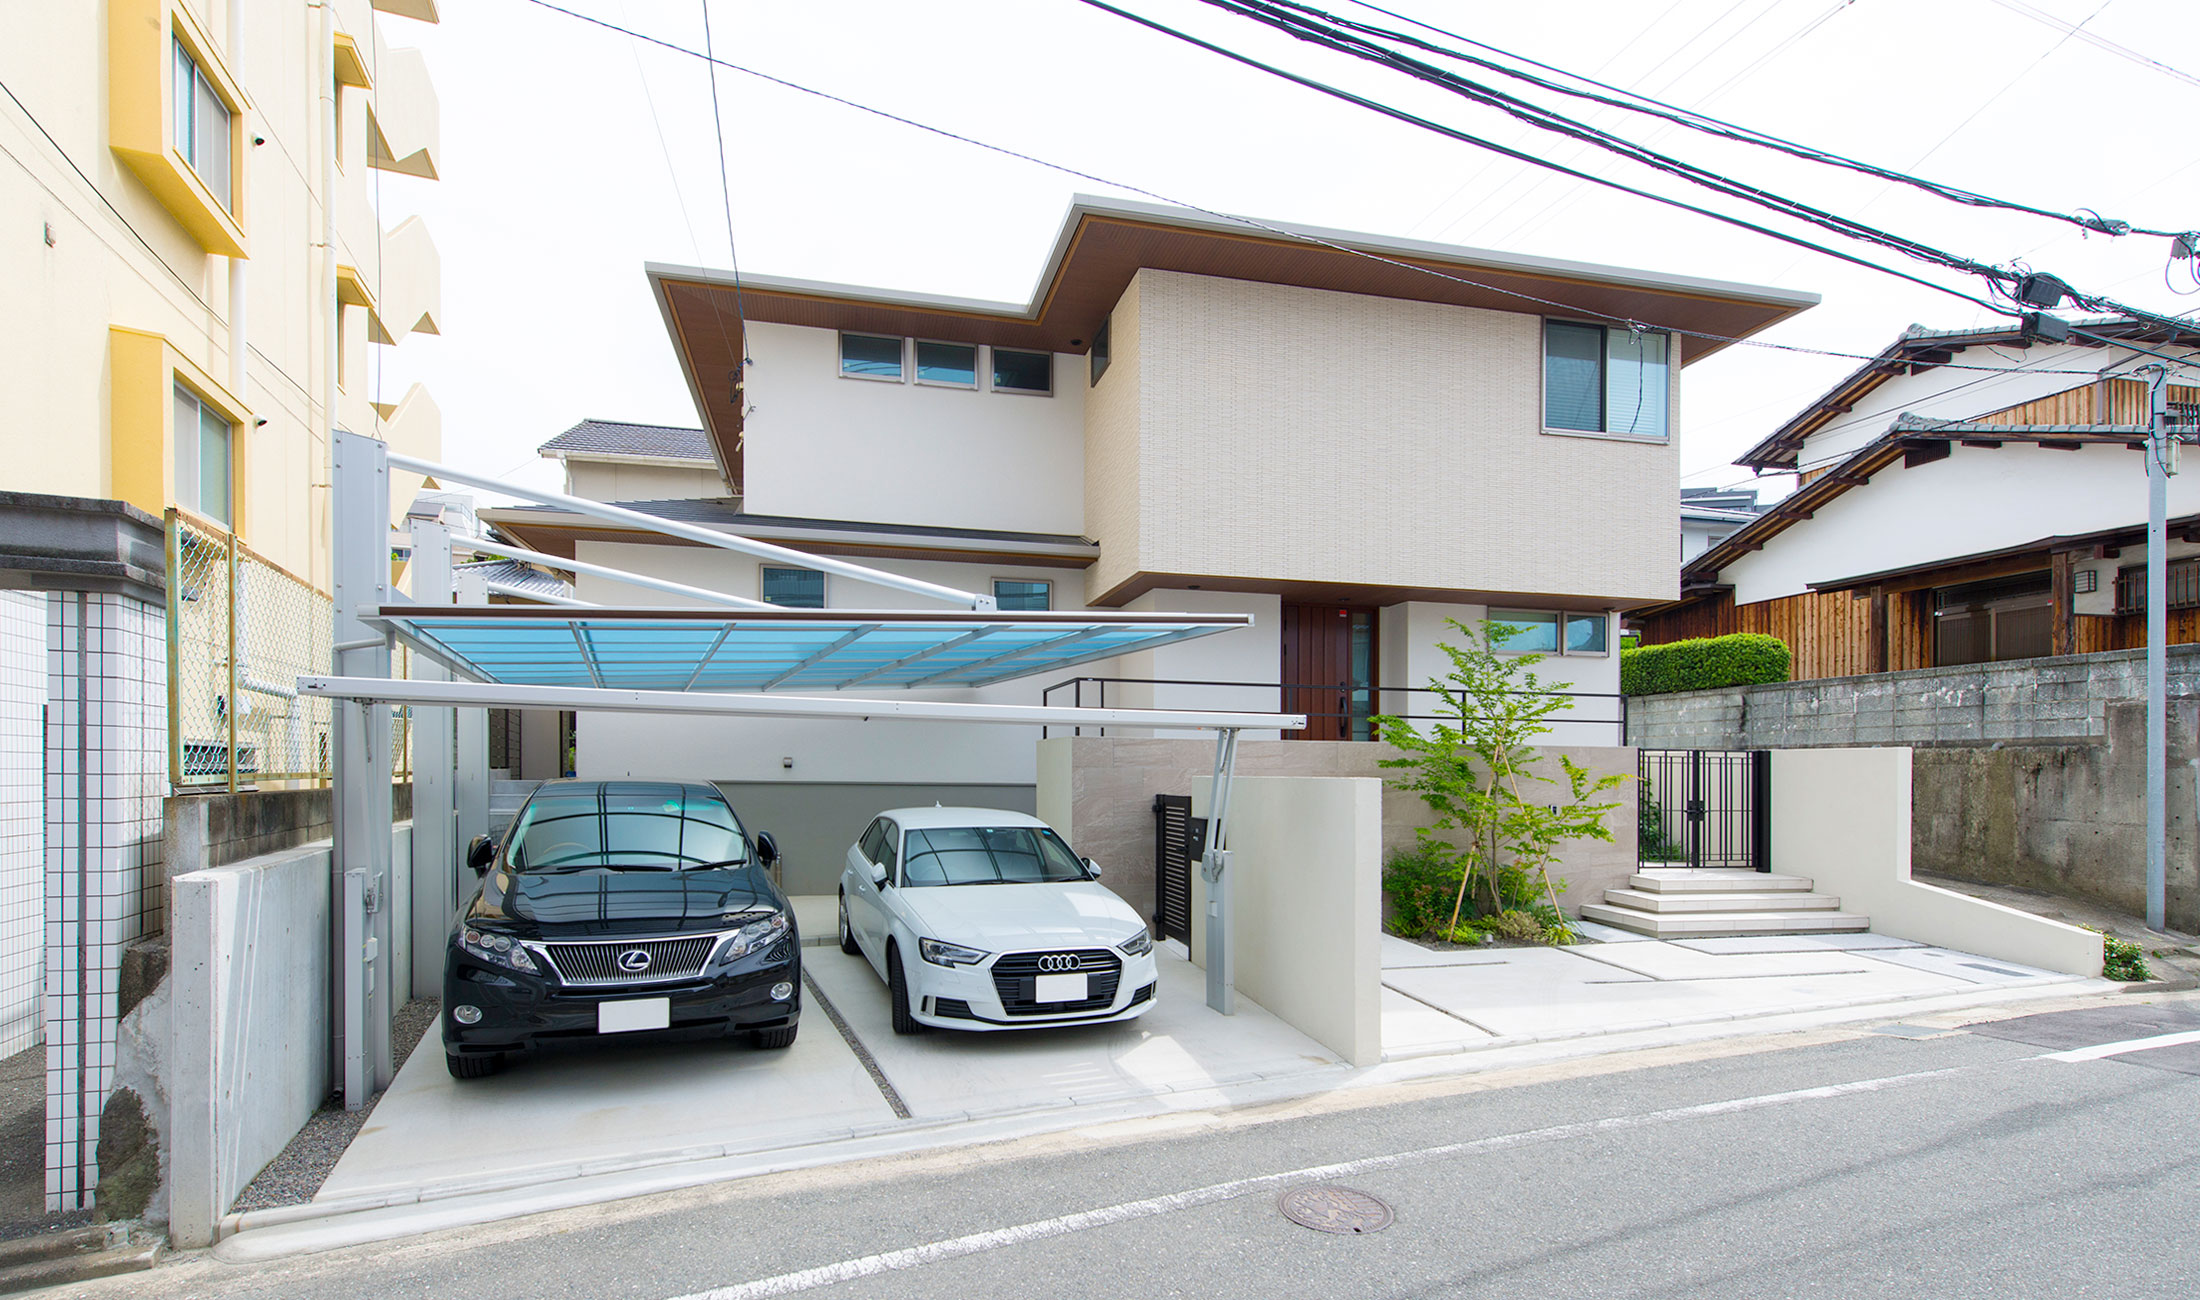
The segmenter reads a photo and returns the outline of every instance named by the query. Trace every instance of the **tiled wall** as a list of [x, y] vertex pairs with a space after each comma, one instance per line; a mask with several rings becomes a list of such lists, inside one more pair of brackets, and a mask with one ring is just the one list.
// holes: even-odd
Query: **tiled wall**
[[119, 967], [124, 944], [164, 924], [159, 912], [163, 796], [167, 793], [165, 640], [161, 608], [121, 595], [66, 594], [47, 598], [46, 852], [47, 1207], [51, 1210], [83, 1208], [92, 1203], [100, 1111], [113, 1084]]
[[0, 1058], [37, 1046], [42, 1036], [44, 826], [42, 818], [43, 750], [40, 740], [47, 689], [46, 598], [42, 593], [0, 592]]

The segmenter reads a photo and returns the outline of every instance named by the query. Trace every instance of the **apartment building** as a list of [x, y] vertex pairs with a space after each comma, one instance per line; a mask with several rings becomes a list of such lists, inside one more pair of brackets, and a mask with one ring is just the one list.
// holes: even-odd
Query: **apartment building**
[[48, 1042], [48, 1206], [60, 1210], [90, 1203], [99, 1123], [116, 1064], [117, 970], [125, 943], [161, 928], [163, 800], [175, 792], [315, 778], [326, 769], [325, 720], [295, 698], [295, 675], [328, 664], [330, 430], [364, 431], [425, 456], [440, 450], [440, 416], [427, 392], [377, 393], [370, 350], [439, 331], [439, 262], [433, 239], [418, 218], [386, 224], [375, 204], [385, 178], [439, 178], [438, 102], [421, 53], [402, 44], [408, 25], [438, 21], [437, 0], [90, 0], [8, 7], [0, 42], [0, 303], [0, 385], [9, 395], [0, 431], [0, 768], [0, 1053]]

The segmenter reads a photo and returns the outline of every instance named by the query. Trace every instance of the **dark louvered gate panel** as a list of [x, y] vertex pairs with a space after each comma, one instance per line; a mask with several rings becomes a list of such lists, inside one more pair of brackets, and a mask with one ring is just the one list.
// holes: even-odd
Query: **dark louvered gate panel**
[[1638, 840], [1641, 861], [1702, 868], [1739, 868], [1770, 872], [1770, 756], [1768, 751], [1643, 750], [1638, 751]]
[[1155, 868], [1156, 890], [1155, 922], [1161, 937], [1189, 942], [1191, 921], [1192, 803], [1189, 795], [1155, 795], [1153, 806], [1156, 830], [1156, 851]]

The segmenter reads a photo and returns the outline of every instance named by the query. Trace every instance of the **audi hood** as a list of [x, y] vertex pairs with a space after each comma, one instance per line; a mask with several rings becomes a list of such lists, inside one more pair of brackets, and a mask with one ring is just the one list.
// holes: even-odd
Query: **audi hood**
[[984, 885], [919, 886], [900, 890], [901, 903], [918, 919], [927, 936], [992, 951], [1039, 946], [1085, 944], [1112, 946], [1145, 929], [1144, 920], [1116, 894], [1096, 882]]

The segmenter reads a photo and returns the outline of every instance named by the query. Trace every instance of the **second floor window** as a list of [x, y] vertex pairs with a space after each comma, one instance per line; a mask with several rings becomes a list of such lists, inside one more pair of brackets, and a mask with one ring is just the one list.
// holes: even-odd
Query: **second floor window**
[[1642, 331], [1553, 320], [1545, 323], [1544, 354], [1544, 425], [1546, 429], [1608, 434], [1662, 440], [1668, 437], [1668, 334], [1656, 331]]
[[195, 392], [179, 384], [174, 388], [174, 504], [225, 527], [233, 527], [232, 494], [232, 426], [222, 414], [202, 401]]
[[1043, 352], [1031, 352], [993, 347], [992, 351], [992, 387], [994, 391], [1052, 395], [1052, 354]]
[[919, 383], [973, 389], [977, 387], [977, 346], [968, 344], [919, 340], [915, 343], [916, 378]]
[[993, 583], [993, 592], [998, 610], [1030, 610], [1045, 611], [1051, 609], [1051, 583], [1046, 581], [996, 579]]
[[821, 609], [825, 607], [825, 574], [819, 571], [790, 567], [762, 566], [760, 570], [760, 596], [766, 603], [791, 608]]
[[181, 40], [173, 40], [172, 113], [174, 147], [225, 208], [231, 207], [231, 112]]
[[1102, 322], [1094, 336], [1089, 353], [1090, 373], [1089, 384], [1096, 385], [1110, 366], [1112, 352], [1111, 319]]
[[844, 333], [840, 335], [840, 373], [846, 377], [902, 382], [905, 377], [903, 338]]

